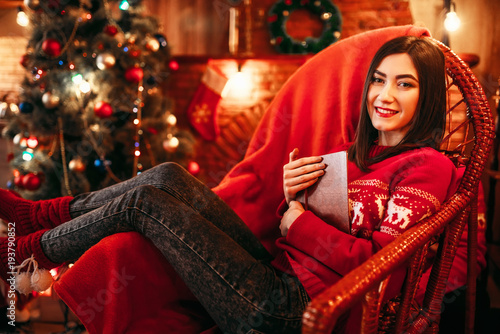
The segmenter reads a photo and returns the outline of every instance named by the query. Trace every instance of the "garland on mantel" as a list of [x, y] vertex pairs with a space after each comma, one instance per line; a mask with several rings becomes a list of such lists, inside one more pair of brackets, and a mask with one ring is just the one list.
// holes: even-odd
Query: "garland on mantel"
[[[279, 0], [273, 5], [268, 14], [268, 20], [271, 38], [270, 43], [275, 46], [278, 52], [285, 53], [299, 54], [316, 53], [338, 40], [340, 36], [342, 20], [340, 10], [329, 0]], [[324, 25], [323, 31], [320, 37], [307, 37], [302, 42], [293, 38], [286, 32], [286, 24], [291, 12], [298, 9], [303, 9], [319, 16]]]

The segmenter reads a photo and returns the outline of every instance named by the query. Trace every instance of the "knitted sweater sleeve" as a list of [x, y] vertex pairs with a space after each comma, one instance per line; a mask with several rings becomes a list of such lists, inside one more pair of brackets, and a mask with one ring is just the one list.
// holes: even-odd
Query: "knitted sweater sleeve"
[[[414, 161], [406, 160], [403, 164], [400, 160], [395, 166], [384, 169], [381, 177], [376, 180], [364, 180], [357, 192], [357, 200], [362, 202], [365, 213], [358, 213], [353, 219], [353, 223], [358, 220], [355, 224], [359, 227], [372, 225], [376, 226], [370, 239], [359, 238], [342, 232], [323, 221], [310, 211], [305, 212], [297, 218], [288, 231], [285, 242], [291, 246], [308, 255], [343, 276], [361, 264], [383, 247], [390, 243], [399, 235], [422, 219], [437, 211], [443, 201], [448, 197], [455, 170], [451, 162], [437, 153], [429, 156], [424, 154]], [[367, 210], [381, 210], [379, 215], [369, 215]], [[377, 217], [379, 221], [370, 221]]]

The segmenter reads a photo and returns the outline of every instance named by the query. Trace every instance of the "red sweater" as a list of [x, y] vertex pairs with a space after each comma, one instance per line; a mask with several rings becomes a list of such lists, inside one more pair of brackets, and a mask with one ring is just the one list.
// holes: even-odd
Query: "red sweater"
[[[311, 298], [313, 298], [353, 269], [357, 267], [379, 250], [422, 219], [437, 211], [442, 203], [456, 190], [458, 175], [456, 168], [448, 158], [431, 148], [418, 148], [386, 159], [370, 166], [369, 172], [363, 172], [351, 161], [348, 165], [349, 195], [350, 216], [352, 227], [351, 235], [342, 232], [323, 221], [310, 211], [305, 211], [291, 226], [286, 237], [278, 238], [277, 245], [282, 251], [273, 262], [275, 268], [296, 275], [300, 280]], [[400, 291], [406, 272], [406, 268], [402, 268], [393, 274], [386, 295], [390, 299]], [[376, 156], [386, 148], [381, 146], [373, 146], [369, 156]], [[278, 210], [280, 215], [288, 208], [284, 201]], [[364, 234], [371, 234], [371, 238], [356, 237], [360, 231]], [[331, 152], [347, 149], [343, 146]]]

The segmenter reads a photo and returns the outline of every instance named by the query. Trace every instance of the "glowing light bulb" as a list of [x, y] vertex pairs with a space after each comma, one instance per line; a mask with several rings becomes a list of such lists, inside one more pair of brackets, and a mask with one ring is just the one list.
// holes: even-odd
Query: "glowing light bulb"
[[21, 10], [19, 10], [17, 15], [16, 20], [17, 24], [23, 27], [25, 27], [29, 25], [29, 18], [25, 12]]
[[129, 5], [128, 1], [124, 0], [120, 3], [119, 8], [124, 11], [129, 9], [130, 7], [130, 3]]
[[457, 30], [460, 26], [461, 22], [455, 11], [452, 10], [446, 14], [446, 17], [444, 23], [445, 29], [450, 32], [453, 32]]
[[83, 81], [79, 86], [80, 91], [85, 94], [89, 92], [91, 89], [91, 87], [89, 83], [85, 81]]
[[32, 160], [34, 156], [33, 153], [27, 150], [22, 153], [22, 159], [25, 161], [30, 161]]
[[175, 126], [177, 122], [177, 119], [175, 115], [171, 114], [169, 114], [166, 119], [167, 124], [171, 126]]
[[31, 136], [27, 139], [26, 143], [28, 147], [33, 149], [34, 148], [37, 146], [38, 146], [38, 141], [36, 137], [32, 136]]
[[252, 80], [250, 74], [246, 72], [239, 71], [232, 75], [227, 82], [221, 94], [222, 98], [229, 98], [237, 100], [245, 100], [250, 98], [252, 89]]
[[76, 74], [72, 76], [72, 82], [76, 84], [80, 84], [83, 80], [83, 76], [80, 74]]

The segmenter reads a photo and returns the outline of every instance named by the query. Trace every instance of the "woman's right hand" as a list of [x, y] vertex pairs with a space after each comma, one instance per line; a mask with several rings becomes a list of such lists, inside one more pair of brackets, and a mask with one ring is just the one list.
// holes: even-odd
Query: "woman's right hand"
[[321, 163], [322, 158], [318, 156], [308, 157], [297, 159], [298, 155], [298, 149], [296, 148], [290, 153], [289, 163], [284, 165], [283, 180], [284, 192], [287, 204], [296, 199], [296, 194], [301, 191], [307, 188], [316, 182], [324, 173], [325, 164]]

